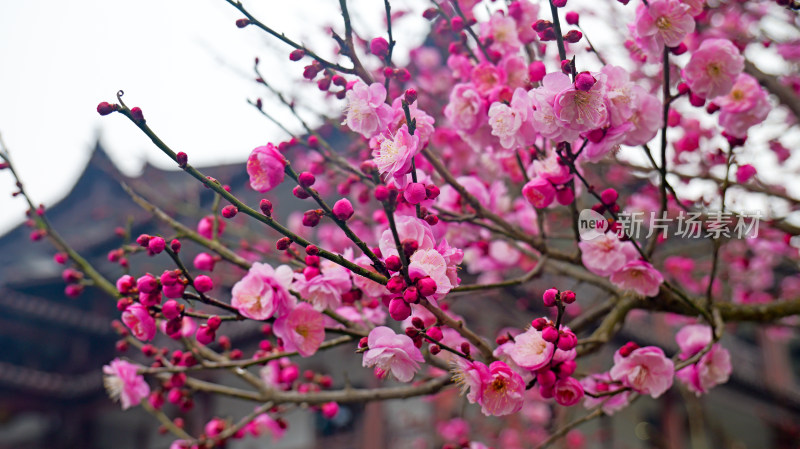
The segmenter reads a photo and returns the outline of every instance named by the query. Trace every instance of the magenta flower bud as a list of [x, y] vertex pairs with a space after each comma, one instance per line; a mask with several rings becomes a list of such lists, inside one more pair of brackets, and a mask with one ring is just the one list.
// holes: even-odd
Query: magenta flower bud
[[428, 20], [431, 20], [435, 18], [439, 15], [439, 10], [436, 8], [432, 7], [427, 9], [423, 12], [423, 17]]
[[755, 176], [757, 172], [755, 167], [749, 164], [743, 164], [738, 167], [736, 174], [736, 179], [738, 184], [743, 184], [750, 180], [754, 176]]
[[117, 289], [120, 293], [124, 295], [130, 293], [134, 287], [137, 283], [132, 276], [128, 275], [123, 275], [117, 280], [116, 285]]
[[158, 281], [155, 277], [148, 273], [136, 280], [137, 287], [140, 293], [149, 293], [156, 292], [159, 286]]
[[184, 309], [184, 306], [180, 304], [175, 300], [172, 299], [165, 302], [162, 307], [162, 313], [165, 319], [169, 320], [173, 320], [179, 317], [182, 313]]
[[129, 306], [133, 304], [133, 302], [132, 298], [128, 297], [122, 297], [124, 298], [120, 298], [117, 302], [117, 310], [121, 312], [128, 308]]
[[133, 107], [130, 111], [131, 118], [136, 122], [144, 122], [143, 114], [142, 110], [138, 107]]
[[60, 253], [55, 254], [53, 258], [56, 263], [61, 265], [65, 264], [68, 258], [67, 254], [58, 252]]
[[556, 367], [557, 375], [559, 379], [569, 377], [575, 372], [577, 365], [574, 360], [570, 360], [563, 362]]
[[434, 279], [430, 277], [425, 277], [418, 280], [416, 284], [419, 294], [425, 297], [429, 297], [435, 294], [437, 290], [437, 285]]
[[571, 333], [562, 332], [559, 338], [557, 344], [558, 349], [565, 351], [568, 351], [574, 348], [577, 342], [574, 337]]
[[288, 237], [282, 237], [276, 241], [276, 249], [280, 251], [284, 251], [288, 249], [292, 242]]
[[575, 301], [576, 297], [575, 293], [572, 291], [568, 290], [560, 293], [560, 298], [563, 302], [567, 304], [571, 304]]
[[572, 203], [575, 198], [574, 192], [571, 188], [567, 187], [556, 191], [556, 201], [561, 205], [568, 205]]
[[207, 253], [202, 252], [197, 255], [193, 260], [193, 264], [196, 269], [203, 271], [213, 271], [216, 262], [215, 258], [211, 255]]
[[305, 171], [298, 175], [298, 183], [303, 187], [309, 187], [314, 184], [316, 180], [314, 175], [311, 172]]
[[170, 243], [170, 247], [176, 254], [180, 252], [181, 246], [181, 242], [177, 239], [173, 239]]
[[543, 302], [546, 307], [550, 307], [555, 306], [558, 293], [558, 289], [553, 288], [546, 290], [543, 294]]
[[550, 28], [553, 26], [552, 22], [546, 20], [540, 19], [539, 19], [532, 25], [532, 29], [538, 33]]
[[426, 326], [424, 326], [424, 322], [420, 317], [414, 316], [416, 317], [413, 317], [411, 322], [414, 327], [418, 329], [422, 329]]
[[320, 257], [316, 255], [307, 255], [304, 260], [307, 266], [319, 267], [320, 263]]
[[456, 16], [451, 19], [451, 27], [454, 32], [459, 32], [464, 29], [465, 24], [463, 19], [459, 16]]
[[551, 28], [547, 28], [542, 31], [538, 33], [539, 39], [542, 41], [552, 41], [556, 39], [555, 29]]
[[557, 379], [556, 375], [552, 370], [547, 369], [539, 371], [536, 375], [537, 377], [537, 382], [542, 386], [546, 387], [550, 387], [555, 384]]
[[346, 221], [352, 217], [354, 213], [354, 209], [351, 203], [348, 199], [343, 198], [337, 201], [334, 205], [332, 209], [334, 215], [338, 220]]
[[315, 210], [310, 210], [303, 213], [302, 224], [307, 227], [314, 227], [318, 225], [320, 221], [320, 214]]
[[670, 52], [674, 54], [675, 55], [681, 55], [685, 53], [688, 49], [687, 45], [685, 43], [681, 42], [678, 46], [670, 48]]
[[425, 217], [425, 221], [431, 226], [436, 226], [434, 225], [438, 224], [439, 220], [438, 216], [434, 215], [428, 215]]
[[421, 183], [410, 183], [407, 187], [404, 192], [404, 197], [408, 203], [414, 205], [418, 204], [427, 198], [427, 192], [425, 186]]
[[570, 11], [565, 14], [565, 18], [566, 22], [570, 25], [578, 25], [579, 21], [579, 13], [578, 13], [574, 11]]
[[273, 206], [271, 202], [267, 199], [261, 199], [259, 204], [261, 212], [267, 217], [271, 217], [272, 215]]
[[165, 270], [160, 277], [160, 281], [163, 286], [169, 286], [173, 285], [178, 282], [178, 277], [174, 271], [169, 270]]
[[212, 290], [214, 286], [213, 281], [209, 276], [204, 275], [200, 275], [195, 278], [194, 282], [194, 286], [196, 290], [200, 293], [204, 293]]
[[180, 168], [185, 169], [188, 163], [188, 155], [184, 152], [178, 152], [176, 155], [176, 160]]
[[419, 293], [416, 287], [410, 285], [403, 293], [403, 298], [406, 302], [411, 303], [415, 303], [419, 301]]
[[622, 357], [626, 357], [630, 355], [633, 351], [639, 348], [639, 345], [633, 342], [628, 342], [621, 348], [620, 348], [619, 352]]
[[292, 51], [289, 56], [290, 61], [298, 61], [304, 57], [305, 55], [305, 51], [301, 49], [297, 49], [297, 50]]
[[610, 206], [616, 203], [618, 199], [618, 192], [613, 188], [609, 188], [604, 190], [601, 194], [601, 200], [605, 206]]
[[436, 341], [441, 341], [443, 338], [443, 334], [441, 328], [437, 326], [433, 326], [435, 327], [432, 327], [426, 331], [427, 336]]
[[65, 287], [65, 295], [70, 298], [77, 298], [84, 290], [84, 286], [79, 284], [70, 284]]
[[224, 207], [223, 207], [221, 211], [221, 215], [225, 218], [230, 219], [234, 217], [235, 217], [238, 212], [238, 208], [236, 206], [232, 205], [228, 205]]
[[389, 196], [389, 190], [387, 187], [380, 185], [382, 186], [377, 186], [374, 193], [375, 199], [381, 202], [384, 202], [388, 200]]
[[244, 28], [250, 24], [250, 23], [249, 19], [245, 18], [239, 18], [241, 19], [237, 19], [235, 23], [238, 28]]
[[577, 75], [574, 84], [576, 89], [581, 91], [588, 92], [595, 84], [597, 80], [588, 72], [582, 72]]
[[546, 341], [550, 343], [555, 343], [559, 336], [559, 332], [552, 326], [548, 326], [543, 329], [542, 334], [542, 338]]
[[149, 235], [145, 234], [141, 234], [136, 240], [137, 244], [141, 246], [146, 248], [147, 247], [149, 242], [152, 237]]
[[547, 325], [547, 320], [544, 318], [537, 318], [531, 321], [533, 322], [531, 323], [532, 327], [539, 331], [542, 331]]
[[67, 283], [73, 283], [77, 282], [83, 278], [83, 274], [76, 270], [69, 268], [62, 271], [62, 279]]
[[218, 315], [213, 315], [209, 317], [207, 321], [207, 325], [211, 330], [215, 331], [220, 327], [221, 323], [221, 319]]
[[691, 105], [697, 107], [703, 107], [705, 104], [706, 100], [702, 97], [693, 93], [690, 93], [690, 95], [689, 100]]
[[389, 279], [386, 286], [388, 290], [392, 293], [400, 293], [404, 289], [406, 285], [405, 281], [402, 276], [397, 275]]
[[165, 401], [164, 397], [162, 393], [158, 391], [154, 391], [148, 396], [148, 401], [151, 407], [159, 411], [163, 406]]
[[404, 94], [404, 98], [407, 104], [411, 105], [412, 104], [417, 100], [418, 95], [416, 90], [412, 88], [408, 88]]
[[709, 103], [706, 108], [706, 112], [710, 114], [712, 114], [718, 111], [720, 108], [717, 104], [713, 103]]
[[151, 255], [159, 254], [165, 249], [166, 243], [164, 239], [160, 237], [152, 237], [148, 243], [148, 253]]
[[425, 187], [426, 193], [426, 198], [432, 200], [438, 197], [440, 193], [440, 190], [436, 185], [430, 184]]
[[299, 199], [306, 199], [310, 197], [309, 193], [304, 190], [301, 186], [295, 186], [292, 191], [293, 195]]
[[553, 6], [557, 7], [558, 8], [564, 7], [567, 3], [567, 0], [551, 0]]
[[403, 251], [406, 257], [410, 257], [419, 247], [419, 243], [415, 240], [410, 239], [406, 239], [401, 242]]
[[401, 261], [399, 257], [400, 256], [392, 255], [385, 260], [385, 264], [388, 270], [395, 272], [399, 271], [401, 268]]
[[389, 313], [391, 317], [395, 320], [400, 321], [407, 319], [411, 314], [411, 308], [407, 302], [400, 298], [395, 298], [390, 301], [389, 306]]
[[115, 104], [111, 104], [107, 102], [100, 102], [97, 107], [97, 111], [101, 116], [105, 116], [110, 114], [118, 109], [118, 106]]
[[682, 83], [678, 84], [677, 88], [679, 95], [682, 95], [687, 93], [691, 91], [687, 83]]
[[165, 297], [174, 299], [181, 298], [185, 290], [185, 286], [182, 282], [178, 282], [174, 284], [169, 286], [163, 286], [162, 290]]
[[319, 268], [311, 266], [308, 266], [303, 269], [303, 273], [306, 280], [308, 281], [321, 274], [321, 272]]
[[409, 71], [405, 68], [400, 68], [395, 71], [395, 75], [400, 82], [406, 82], [410, 80], [411, 76]]
[[215, 331], [211, 329], [206, 325], [202, 325], [197, 329], [196, 336], [197, 341], [202, 345], [207, 345], [211, 343], [215, 340]]
[[577, 30], [571, 30], [565, 35], [564, 36], [564, 40], [569, 43], [574, 43], [572, 44], [579, 42], [582, 38], [582, 32]]
[[389, 44], [384, 37], [377, 37], [372, 39], [370, 43], [370, 52], [374, 55], [381, 57], [384, 57], [388, 56]]

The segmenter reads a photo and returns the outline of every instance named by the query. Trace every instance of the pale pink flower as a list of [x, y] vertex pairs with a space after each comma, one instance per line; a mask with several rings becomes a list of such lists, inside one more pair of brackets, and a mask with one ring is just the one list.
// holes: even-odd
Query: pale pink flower
[[[728, 381], [732, 368], [729, 351], [717, 343], [694, 364], [688, 366], [675, 373], [679, 380], [686, 385], [688, 389], [698, 396], [707, 392], [715, 386]], [[708, 325], [685, 325], [676, 335], [676, 340], [681, 350], [679, 357], [683, 360], [688, 359], [702, 350], [712, 342], [712, 330]]]
[[625, 358], [617, 351], [614, 356], [614, 365], [609, 373], [613, 380], [621, 381], [624, 386], [628, 387], [641, 394], [646, 394], [656, 398], [660, 396], [672, 386], [674, 374], [674, 363], [664, 355], [663, 349], [653, 346], [635, 349]]
[[759, 85], [758, 81], [749, 74], [741, 73], [730, 92], [725, 96], [716, 98], [714, 102], [720, 107], [719, 121], [727, 133], [742, 138], [746, 137], [749, 128], [764, 121], [769, 113], [771, 108], [766, 91]]
[[393, 114], [391, 107], [385, 103], [386, 99], [386, 88], [380, 83], [374, 83], [368, 86], [359, 79], [346, 94], [347, 105], [346, 112], [346, 117], [343, 123], [347, 125], [350, 129], [360, 134], [366, 138], [370, 138], [384, 131], [391, 121]]
[[554, 387], [554, 396], [557, 403], [563, 406], [571, 406], [577, 404], [584, 396], [584, 390], [582, 385], [579, 381], [572, 377], [567, 377], [557, 381]]
[[[631, 391], [626, 391], [612, 395], [596, 398], [586, 395], [584, 402], [584, 408], [591, 409], [601, 404], [603, 412], [609, 416], [625, 408], [629, 405]], [[584, 377], [581, 382], [585, 392], [596, 395], [624, 388], [624, 386], [615, 383], [607, 371], [606, 373], [594, 374]]]
[[288, 313], [294, 306], [297, 300], [288, 291], [294, 274], [291, 268], [285, 264], [274, 268], [268, 264], [254, 263], [246, 275], [233, 286], [231, 305], [237, 309], [244, 316], [256, 320], [265, 320], [276, 314], [282, 316]]
[[[433, 249], [436, 243], [432, 230], [429, 224], [415, 216], [401, 216], [395, 216], [397, 233], [401, 242], [405, 240], [412, 240], [418, 243], [418, 250]], [[391, 229], [386, 229], [381, 235], [379, 242], [379, 248], [384, 258], [394, 255], [398, 255], [394, 238]]]
[[271, 417], [266, 412], [258, 415], [248, 424], [247, 428], [254, 437], [259, 437], [265, 435], [270, 435], [272, 441], [277, 442], [282, 438], [286, 431], [285, 426], [281, 426], [279, 422]]
[[509, 16], [513, 18], [517, 25], [517, 29], [518, 39], [523, 43], [530, 43], [536, 40], [538, 36], [535, 30], [531, 26], [537, 19], [539, 11], [539, 5], [526, 0], [517, 0], [508, 5]]
[[289, 351], [296, 351], [303, 357], [308, 357], [314, 354], [324, 340], [325, 335], [324, 320], [322, 313], [316, 310], [309, 303], [299, 303], [296, 307], [289, 312], [287, 316], [280, 317], [275, 320], [273, 328], [274, 333], [283, 341], [284, 348]]
[[638, 257], [638, 253], [633, 245], [630, 241], [621, 242], [615, 233], [607, 233], [590, 240], [581, 241], [578, 245], [581, 250], [582, 261], [585, 267], [591, 272], [600, 276], [608, 276], [621, 269], [624, 265]]
[[246, 167], [250, 180], [250, 186], [255, 190], [262, 193], [268, 192], [284, 181], [285, 174], [284, 170], [287, 162], [285, 158], [273, 144], [269, 143], [267, 145], [255, 148], [251, 153], [248, 159]]
[[607, 128], [603, 130], [602, 138], [598, 141], [594, 141], [590, 139], [583, 152], [583, 157], [588, 161], [593, 162], [597, 162], [601, 160], [609, 153], [618, 150], [620, 145], [626, 139], [628, 132], [634, 129], [634, 124], [627, 122], [619, 126]]
[[661, 50], [664, 46], [671, 47], [678, 46], [687, 34], [693, 32], [695, 28], [695, 21], [689, 13], [690, 7], [679, 0], [655, 0], [650, 2], [649, 6], [641, 5], [637, 8], [636, 23], [636, 31], [639, 37], [645, 41], [651, 41], [653, 46]]
[[446, 260], [436, 249], [419, 249], [410, 256], [408, 269], [409, 275], [413, 277], [417, 276], [422, 277], [429, 276], [435, 281], [437, 287], [436, 292], [431, 299], [439, 299], [443, 297], [454, 287], [451, 283], [448, 273], [448, 265]]
[[402, 334], [397, 334], [388, 327], [382, 326], [373, 329], [368, 336], [368, 349], [364, 354], [362, 363], [364, 367], [376, 367], [376, 372], [384, 376], [390, 372], [399, 382], [410, 382], [419, 368], [419, 363], [423, 363], [424, 359], [421, 352], [414, 344], [409, 336]]
[[548, 365], [553, 357], [554, 345], [546, 341], [542, 337], [542, 333], [531, 326], [523, 333], [516, 336], [506, 351], [515, 363], [522, 368], [532, 371], [538, 370]]
[[660, 272], [653, 267], [650, 263], [640, 260], [632, 260], [611, 275], [610, 279], [613, 284], [624, 289], [632, 290], [641, 295], [649, 297], [657, 295], [660, 287], [664, 280]]
[[605, 95], [611, 126], [619, 126], [627, 122], [628, 118], [633, 114], [634, 106], [634, 88], [638, 87], [630, 81], [630, 75], [627, 70], [621, 67], [610, 65], [602, 67], [601, 72], [606, 76]]
[[556, 191], [552, 184], [545, 179], [539, 178], [533, 178], [524, 185], [522, 189], [522, 194], [529, 203], [535, 207], [540, 209], [548, 207], [553, 201], [556, 195]]
[[553, 111], [563, 126], [579, 132], [584, 132], [604, 127], [608, 120], [608, 112], [604, 96], [605, 75], [595, 73], [596, 82], [589, 91], [577, 90], [572, 83], [554, 98]]
[[625, 145], [634, 146], [645, 144], [654, 138], [659, 130], [663, 125], [662, 102], [653, 95], [648, 93], [639, 86], [635, 86], [632, 90], [634, 97], [632, 114], [627, 118], [628, 122], [633, 125], [633, 129], [628, 131], [623, 142]]
[[705, 39], [692, 54], [691, 58], [685, 67], [682, 73], [693, 93], [708, 99], [728, 94], [737, 78], [744, 68], [744, 58], [737, 47], [729, 39]]
[[374, 149], [372, 153], [373, 159], [380, 173], [394, 179], [400, 188], [405, 186], [405, 175], [410, 172], [413, 157], [420, 151], [420, 141], [418, 136], [409, 134], [407, 125], [402, 125], [391, 138], [383, 136], [378, 138], [378, 147]]
[[498, 67], [491, 63], [487, 62], [482, 62], [473, 68], [470, 74], [470, 78], [473, 83], [481, 94], [486, 95], [495, 88], [502, 85], [506, 79], [506, 75], [502, 68]]
[[544, 159], [535, 159], [528, 168], [527, 171], [530, 178], [540, 177], [548, 181], [553, 184], [559, 185], [567, 183], [574, 177], [567, 165], [559, 162], [559, 159], [555, 151], [551, 151]]
[[489, 123], [492, 128], [492, 135], [499, 138], [501, 146], [507, 149], [511, 148], [514, 144], [516, 135], [521, 127], [523, 119], [519, 113], [509, 106], [500, 102], [495, 102], [490, 107], [488, 112], [489, 116]]
[[331, 261], [325, 260], [320, 265], [320, 273], [313, 277], [307, 279], [303, 273], [295, 273], [292, 288], [305, 300], [312, 304], [316, 309], [321, 311], [327, 309], [333, 310], [341, 305], [342, 294], [352, 289], [352, 284], [349, 271], [337, 264]]
[[444, 110], [444, 114], [455, 128], [466, 133], [471, 133], [485, 120], [486, 110], [486, 103], [480, 93], [476, 90], [472, 84], [462, 84], [455, 85], [450, 94], [450, 101]]
[[729, 352], [725, 348], [718, 344], [714, 344], [710, 350], [700, 358], [700, 360], [694, 364], [686, 367], [676, 373], [676, 377], [698, 396], [708, 392], [712, 388], [716, 386], [728, 382], [732, 370], [732, 366]]
[[[424, 111], [418, 108], [419, 102], [415, 102], [409, 105], [409, 116], [415, 121], [416, 125], [414, 136], [419, 137], [419, 144], [421, 148], [427, 145], [429, 138], [433, 135], [435, 119]], [[406, 123], [406, 119], [405, 112], [402, 106], [403, 97], [402, 96], [395, 99], [392, 104], [393, 116], [392, 125], [398, 129], [401, 125]]]
[[481, 381], [481, 392], [477, 402], [481, 405], [481, 412], [488, 416], [502, 416], [518, 412], [522, 407], [524, 402], [525, 384], [521, 376], [515, 372], [502, 361], [495, 361], [490, 364], [483, 374]]
[[[381, 298], [389, 293], [385, 286], [365, 277], [356, 274], [353, 278], [353, 283], [356, 288], [360, 289], [367, 298]], [[370, 272], [377, 272], [372, 263], [371, 259], [365, 255], [361, 255], [353, 261], [359, 266]]]
[[532, 117], [532, 121], [536, 129], [542, 136], [559, 141], [568, 141], [575, 140], [580, 132], [567, 126], [564, 122], [560, 120], [555, 110], [555, 105], [556, 97], [562, 92], [573, 87], [569, 76], [560, 72], [553, 72], [544, 76], [541, 86], [530, 91], [529, 94], [532, 98], [534, 109]]
[[[354, 323], [366, 326], [373, 325], [385, 325], [387, 314], [385, 307], [362, 307], [360, 310], [352, 306], [342, 306], [335, 310], [337, 314]], [[342, 323], [336, 323], [336, 326], [343, 327]]]
[[144, 379], [142, 375], [137, 374], [138, 366], [118, 358], [110, 362], [110, 364], [103, 367], [104, 379], [104, 385], [108, 393], [112, 399], [120, 401], [123, 410], [139, 404], [142, 399], [146, 399], [150, 392], [150, 388]]
[[490, 48], [499, 52], [504, 53], [517, 52], [522, 45], [519, 39], [517, 31], [517, 25], [513, 18], [507, 16], [500, 11], [496, 11], [490, 18], [488, 22], [484, 22], [480, 23], [481, 37], [483, 39], [491, 37], [493, 42]]
[[123, 312], [121, 318], [124, 324], [130, 329], [132, 334], [138, 339], [142, 341], [149, 341], [153, 339], [157, 330], [155, 320], [150, 314], [147, 308], [138, 303], [134, 303], [126, 308]]

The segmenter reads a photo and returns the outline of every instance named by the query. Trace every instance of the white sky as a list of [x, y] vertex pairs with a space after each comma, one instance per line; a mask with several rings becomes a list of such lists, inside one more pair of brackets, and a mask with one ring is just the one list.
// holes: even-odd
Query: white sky
[[[202, 165], [245, 160], [251, 149], [268, 141], [284, 140], [287, 136], [248, 105], [245, 99], [263, 95], [268, 109], [299, 129], [275, 99], [271, 104], [267, 93], [251, 82], [253, 58], [259, 55], [265, 77], [274, 84], [291, 90], [308, 61], [292, 63], [288, 59], [289, 48], [254, 27], [238, 29], [233, 22], [242, 15], [223, 0], [148, 0], [126, 1], [92, 0], [0, 1], [0, 131], [32, 199], [50, 206], [67, 194], [83, 169], [98, 135], [117, 165], [129, 175], [138, 172], [145, 161], [167, 169], [173, 165], [139, 130], [118, 113], [102, 118], [94, 110], [100, 101], [114, 101], [117, 90], [124, 89], [126, 105], [141, 107], [150, 126], [176, 151], [187, 151], [193, 164]], [[275, 0], [245, 0], [245, 6], [266, 24], [328, 56], [332, 54], [334, 42], [325, 36], [322, 25], [332, 25], [341, 31], [342, 21], [336, 0], [279, 1]], [[9, 173], [0, 171], [0, 234], [22, 221], [25, 201], [9, 197], [15, 189]], [[365, 18], [382, 18], [383, 3], [375, 0], [349, 0], [350, 12], [362, 11]], [[383, 22], [354, 19], [354, 27], [367, 39], [386, 32]], [[416, 19], [395, 22], [395, 39], [408, 33], [405, 27], [425, 25]], [[394, 9], [413, 3], [417, 12], [423, 10], [424, 2], [399, 2]], [[316, 102], [320, 98], [315, 87], [303, 86]], [[398, 50], [409, 47], [407, 37]]]

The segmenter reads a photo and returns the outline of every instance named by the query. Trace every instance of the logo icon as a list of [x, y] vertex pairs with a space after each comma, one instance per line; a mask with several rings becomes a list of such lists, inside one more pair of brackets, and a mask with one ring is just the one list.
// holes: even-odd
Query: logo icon
[[579, 234], [582, 240], [591, 240], [603, 236], [609, 227], [609, 221], [600, 214], [591, 209], [583, 209], [580, 213], [578, 219], [578, 226]]

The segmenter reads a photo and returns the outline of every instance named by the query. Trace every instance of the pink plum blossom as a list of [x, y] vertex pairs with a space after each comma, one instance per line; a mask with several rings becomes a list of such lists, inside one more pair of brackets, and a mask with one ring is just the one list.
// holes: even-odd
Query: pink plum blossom
[[578, 245], [581, 250], [582, 261], [585, 267], [591, 272], [600, 276], [609, 276], [619, 270], [629, 262], [637, 258], [638, 253], [633, 245], [630, 241], [621, 242], [616, 234], [608, 232], [593, 239], [581, 241]]
[[[676, 372], [676, 377], [698, 396], [707, 392], [715, 386], [727, 382], [732, 371], [732, 366], [729, 351], [716, 342], [697, 362]], [[712, 340], [712, 329], [706, 325], [686, 325], [676, 335], [676, 340], [681, 350], [679, 357], [683, 360], [688, 359], [704, 349]]]
[[492, 37], [494, 43], [489, 47], [502, 53], [518, 51], [522, 45], [519, 39], [517, 31], [517, 25], [514, 19], [505, 15], [501, 12], [497, 11], [490, 17], [489, 21], [481, 23], [481, 38]]
[[329, 308], [333, 310], [341, 305], [342, 294], [350, 290], [352, 286], [349, 271], [337, 264], [325, 259], [320, 265], [320, 273], [308, 279], [303, 273], [295, 273], [292, 288], [304, 299], [311, 303], [316, 309], [321, 311]]
[[709, 99], [729, 93], [737, 78], [744, 68], [744, 58], [737, 47], [729, 39], [705, 39], [692, 54], [691, 58], [683, 70], [683, 75], [693, 93]]
[[247, 274], [233, 286], [231, 305], [237, 309], [243, 316], [257, 320], [265, 320], [276, 314], [280, 316], [287, 315], [296, 302], [295, 297], [290, 294], [288, 290], [294, 275], [292, 269], [285, 264], [274, 268], [268, 264], [258, 263], [253, 264]]
[[687, 34], [693, 32], [695, 28], [695, 21], [689, 13], [690, 7], [679, 0], [657, 0], [649, 2], [649, 6], [640, 5], [637, 11], [635, 29], [639, 37], [647, 42], [650, 48], [656, 48], [659, 52], [664, 46], [671, 47], [678, 46]]
[[467, 393], [468, 402], [480, 404], [482, 413], [488, 416], [502, 416], [518, 412], [522, 407], [524, 402], [525, 384], [521, 376], [515, 372], [505, 363], [501, 361], [492, 362], [489, 366], [477, 361], [471, 362], [459, 360], [455, 369], [454, 380], [462, 386], [462, 391]]
[[[601, 404], [603, 412], [609, 416], [625, 408], [629, 405], [631, 391], [625, 391], [616, 394], [597, 398], [592, 397], [587, 394], [584, 401], [584, 408], [591, 409]], [[581, 381], [585, 392], [596, 395], [608, 392], [612, 392], [625, 387], [613, 380], [607, 371], [606, 373], [594, 374], [584, 377]]]
[[624, 386], [628, 387], [641, 394], [646, 394], [657, 398], [670, 388], [673, 382], [674, 372], [674, 363], [664, 355], [664, 351], [654, 345], [633, 350], [628, 356], [624, 358], [618, 350], [614, 356], [614, 365], [609, 372], [612, 379], [616, 381], [621, 381]]
[[302, 357], [308, 357], [314, 354], [324, 340], [325, 335], [324, 320], [322, 313], [316, 310], [309, 303], [300, 303], [285, 316], [280, 317], [276, 319], [273, 328], [275, 335], [281, 338], [285, 349], [289, 351], [296, 350]]
[[385, 103], [386, 97], [386, 90], [382, 83], [374, 83], [368, 86], [359, 79], [346, 94], [347, 103], [345, 123], [352, 130], [360, 134], [366, 138], [370, 138], [384, 131], [392, 119], [393, 113], [391, 107]]
[[[414, 216], [397, 216], [395, 219], [397, 232], [401, 242], [405, 240], [412, 240], [418, 243], [418, 250], [433, 249], [436, 243], [432, 230], [429, 224], [424, 221]], [[391, 229], [386, 229], [381, 235], [379, 241], [379, 248], [384, 258], [394, 255], [398, 255], [393, 234]]]
[[270, 436], [273, 442], [277, 442], [282, 438], [286, 431], [285, 426], [281, 426], [279, 422], [265, 413], [262, 413], [258, 415], [248, 424], [247, 429], [253, 436], [258, 437], [268, 435]]
[[553, 201], [555, 197], [556, 191], [552, 184], [545, 179], [539, 178], [533, 178], [522, 187], [522, 194], [529, 203], [535, 207], [540, 209], [548, 207]]
[[262, 193], [268, 192], [284, 181], [285, 174], [284, 170], [287, 162], [284, 157], [275, 146], [270, 143], [265, 146], [255, 148], [251, 153], [248, 159], [246, 167], [250, 180], [250, 186], [255, 190]]
[[742, 72], [738, 77], [732, 89], [726, 96], [715, 98], [715, 103], [720, 106], [719, 121], [721, 126], [730, 134], [736, 137], [744, 138], [751, 127], [764, 121], [772, 108], [769, 102], [767, 94], [755, 78], [748, 74]]
[[641, 295], [650, 297], [658, 294], [659, 288], [664, 279], [660, 272], [653, 267], [650, 263], [640, 260], [634, 260], [626, 264], [611, 275], [610, 279], [613, 284], [624, 289], [632, 290]]
[[410, 172], [413, 157], [420, 151], [420, 143], [419, 136], [410, 134], [407, 125], [402, 125], [391, 138], [382, 136], [378, 138], [378, 147], [374, 149], [372, 153], [373, 159], [379, 171], [382, 175], [386, 175], [397, 183], [399, 187], [404, 187], [405, 183], [405, 175]]
[[553, 106], [554, 113], [563, 126], [581, 132], [604, 127], [608, 119], [608, 112], [606, 103], [604, 99], [604, 92], [605, 76], [601, 74], [596, 74], [597, 81], [588, 91], [578, 90], [571, 84], [555, 96]]
[[112, 399], [120, 401], [123, 410], [127, 409], [138, 404], [149, 395], [150, 389], [142, 375], [137, 374], [138, 366], [118, 358], [110, 362], [110, 364], [103, 367], [104, 379], [103, 379], [105, 387]]
[[532, 371], [536, 371], [548, 365], [553, 357], [554, 345], [546, 341], [542, 337], [542, 332], [530, 327], [524, 332], [516, 336], [506, 351], [513, 361], [522, 368]]
[[149, 341], [153, 339], [156, 332], [156, 324], [155, 320], [150, 314], [146, 307], [138, 303], [134, 303], [126, 308], [122, 315], [122, 321], [131, 331], [136, 338], [142, 341]]
[[450, 96], [450, 100], [444, 111], [444, 114], [455, 128], [466, 133], [471, 133], [485, 120], [486, 108], [486, 102], [472, 84], [462, 84], [455, 85]]
[[368, 336], [368, 350], [363, 354], [363, 367], [376, 367], [376, 372], [384, 375], [390, 372], [399, 382], [410, 382], [419, 368], [419, 363], [423, 363], [424, 359], [421, 352], [414, 344], [410, 337], [403, 334], [397, 334], [388, 327], [382, 326], [373, 329]]
[[583, 387], [579, 381], [572, 377], [567, 377], [557, 381], [554, 387], [554, 396], [557, 403], [563, 406], [571, 406], [577, 404], [584, 396], [584, 391]]
[[429, 276], [436, 282], [437, 289], [433, 299], [439, 299], [448, 293], [454, 287], [451, 283], [448, 273], [448, 264], [446, 259], [435, 249], [419, 249], [410, 256], [408, 270], [413, 279], [416, 276], [422, 277]]

